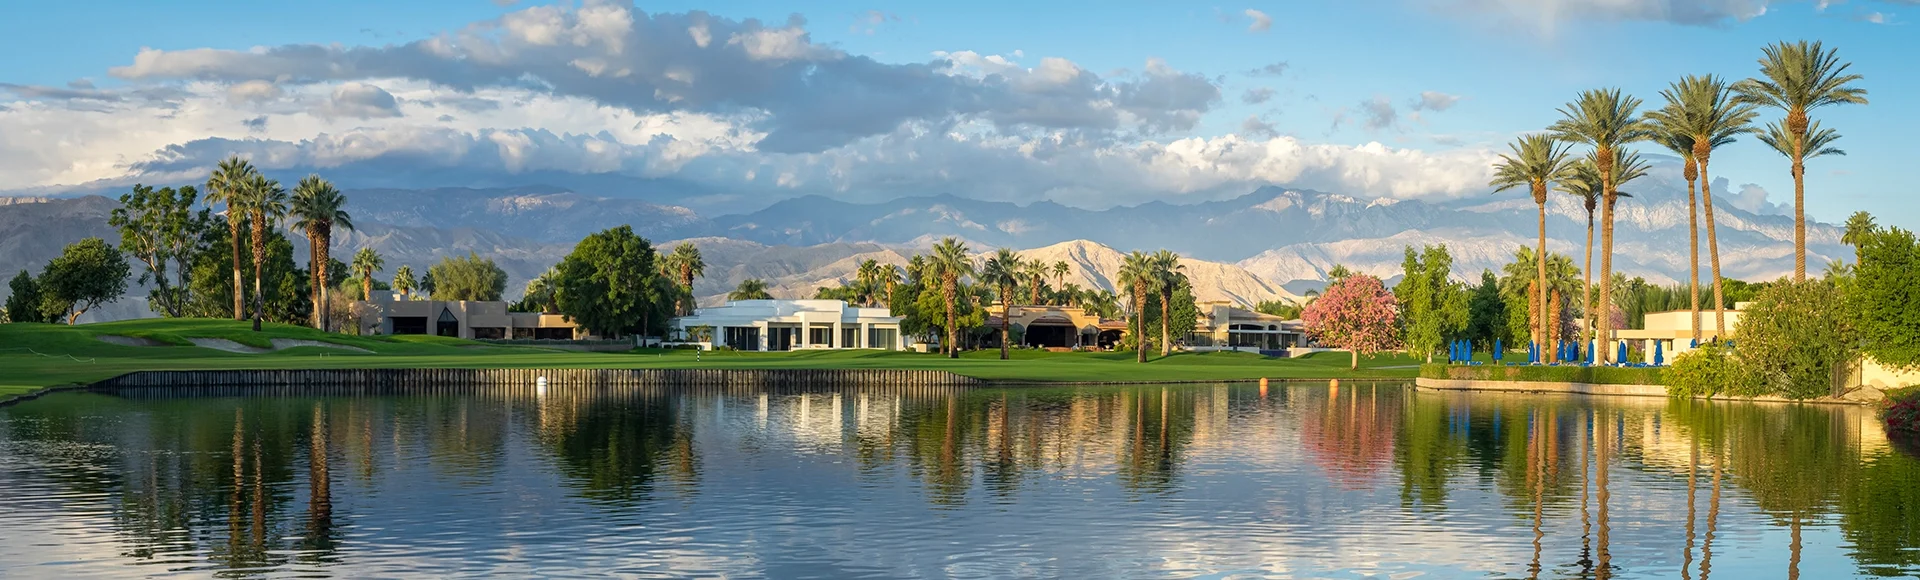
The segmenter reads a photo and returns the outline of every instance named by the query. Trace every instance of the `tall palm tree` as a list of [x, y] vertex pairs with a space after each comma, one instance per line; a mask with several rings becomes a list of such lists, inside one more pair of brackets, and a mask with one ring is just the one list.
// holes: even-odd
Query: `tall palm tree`
[[331, 237], [335, 225], [352, 230], [351, 216], [345, 211], [347, 198], [330, 183], [316, 175], [310, 175], [296, 184], [289, 213], [295, 219], [293, 227], [304, 231], [310, 243], [310, 274], [313, 279], [310, 287], [314, 290], [314, 312], [317, 328], [324, 330], [330, 318], [329, 273]]
[[278, 182], [256, 173], [244, 184], [240, 200], [242, 209], [247, 212], [250, 223], [255, 276], [254, 283], [253, 330], [257, 332], [261, 330], [264, 307], [263, 281], [266, 252], [266, 232], [273, 222], [287, 215], [288, 201], [287, 192]]
[[1120, 284], [1130, 290], [1134, 315], [1134, 320], [1130, 327], [1135, 339], [1137, 362], [1146, 363], [1147, 340], [1145, 333], [1145, 298], [1158, 279], [1154, 272], [1155, 265], [1151, 256], [1136, 250], [1127, 255], [1118, 274]]
[[1170, 317], [1170, 305], [1173, 293], [1185, 279], [1184, 268], [1177, 253], [1163, 249], [1151, 254], [1155, 284], [1159, 289], [1161, 312], [1160, 322], [1161, 332], [1161, 357], [1170, 355], [1171, 338], [1169, 325]]
[[1737, 136], [1751, 131], [1752, 120], [1757, 114], [1753, 105], [1739, 102], [1731, 85], [1712, 75], [1685, 77], [1661, 93], [1668, 103], [1666, 107], [1648, 113], [1647, 118], [1661, 132], [1677, 129], [1687, 135], [1692, 147], [1692, 159], [1698, 168], [1703, 207], [1705, 212], [1709, 255], [1714, 281], [1717, 338], [1725, 335], [1723, 292], [1717, 244], [1717, 223], [1713, 213], [1711, 181], [1709, 166], [1714, 149], [1734, 142]]
[[371, 288], [374, 275], [384, 268], [384, 258], [370, 247], [363, 247], [355, 254], [349, 267], [354, 276], [359, 279], [363, 291], [361, 300], [371, 301]]
[[883, 275], [883, 267], [875, 259], [866, 259], [859, 263], [856, 273], [856, 279], [860, 289], [860, 294], [864, 298], [863, 303], [870, 306], [877, 303], [879, 292], [882, 284], [881, 279]]
[[959, 298], [961, 280], [973, 274], [974, 267], [965, 244], [953, 237], [946, 237], [934, 246], [932, 254], [925, 262], [925, 267], [938, 279], [941, 286], [946, 313], [946, 329], [947, 336], [942, 345], [950, 358], [958, 358], [957, 302]]
[[[1626, 95], [1617, 88], [1586, 90], [1574, 101], [1559, 110], [1564, 117], [1548, 128], [1562, 141], [1590, 145], [1594, 151], [1593, 159], [1602, 178], [1602, 257], [1598, 336], [1610, 343], [1612, 339], [1611, 309], [1610, 276], [1612, 269], [1614, 227], [1613, 212], [1617, 192], [1612, 164], [1620, 158], [1617, 151], [1632, 143], [1651, 137], [1651, 127], [1636, 114], [1641, 100]], [[1611, 360], [1611, 349], [1602, 349], [1600, 360]]]
[[1654, 112], [1648, 113], [1655, 126], [1655, 136], [1650, 140], [1683, 158], [1683, 177], [1687, 181], [1689, 208], [1689, 243], [1690, 271], [1688, 284], [1691, 316], [1692, 339], [1696, 344], [1702, 339], [1702, 333], [1699, 279], [1699, 244], [1698, 240], [1700, 204], [1697, 197], [1697, 184], [1699, 177], [1699, 167], [1694, 155], [1693, 138], [1685, 127], [1665, 121], [1664, 113], [1678, 108], [1671, 102], [1661, 116], [1655, 116]]
[[[392, 289], [401, 293], [402, 299], [411, 299], [411, 292], [419, 287], [416, 276], [408, 265], [401, 265], [396, 271], [391, 284]], [[548, 273], [554, 272], [550, 267]], [[549, 274], [542, 274], [543, 278]]]
[[1758, 138], [1772, 149], [1792, 160], [1796, 191], [1796, 281], [1804, 279], [1805, 269], [1804, 212], [1800, 209], [1804, 196], [1804, 164], [1806, 160], [1826, 156], [1843, 156], [1846, 152], [1831, 145], [1841, 137], [1834, 129], [1820, 127], [1819, 121], [1813, 121], [1806, 125], [1804, 132], [1796, 132], [1790, 127], [1776, 120], [1757, 132]]
[[728, 295], [729, 300], [762, 300], [773, 299], [768, 290], [768, 286], [764, 280], [750, 278], [741, 281]]
[[[681, 242], [661, 258], [661, 271], [683, 289], [686, 297], [692, 297], [692, 283], [695, 278], [704, 276], [704, 261], [698, 248], [689, 242]], [[676, 305], [676, 310], [684, 314], [693, 312], [692, 304], [683, 303]]]
[[984, 263], [979, 276], [981, 282], [997, 288], [1003, 311], [1000, 326], [1000, 360], [1008, 360], [1009, 321], [1013, 315], [1013, 294], [1020, 281], [1022, 263], [1019, 257], [1008, 248], [1000, 248]]
[[1856, 255], [1856, 266], [1861, 260], [1860, 247], [1876, 229], [1877, 225], [1873, 217], [1866, 211], [1857, 211], [1849, 217], [1845, 224], [1841, 241], [1846, 244], [1854, 246]]
[[[1535, 249], [1519, 245], [1513, 255], [1514, 261], [1503, 265], [1497, 284], [1503, 296], [1517, 297], [1538, 295], [1546, 299], [1537, 301], [1545, 305], [1533, 318], [1548, 321], [1544, 336], [1545, 342], [1551, 342], [1561, 335], [1555, 330], [1559, 325], [1559, 317], [1555, 315], [1555, 305], [1554, 296], [1568, 296], [1574, 293], [1580, 284], [1579, 269], [1568, 255], [1548, 252], [1545, 262], [1537, 261]], [[1544, 287], [1536, 278], [1543, 264], [1547, 274]]]
[[1069, 263], [1063, 260], [1055, 262], [1052, 266], [1052, 272], [1056, 278], [1056, 282], [1064, 287], [1065, 279], [1071, 272], [1071, 267]]
[[[1512, 153], [1502, 155], [1495, 168], [1495, 174], [1489, 185], [1495, 187], [1496, 192], [1522, 186], [1528, 187], [1538, 210], [1538, 253], [1546, 253], [1545, 225], [1547, 196], [1549, 184], [1563, 181], [1572, 176], [1568, 145], [1560, 144], [1555, 137], [1543, 134], [1525, 135], [1509, 146]], [[1534, 311], [1539, 314], [1534, 323], [1534, 342], [1544, 346], [1547, 339], [1546, 296], [1543, 292], [1539, 297], [1532, 298]], [[1546, 287], [1546, 273], [1543, 263], [1538, 275], [1540, 287]]]
[[226, 215], [231, 246], [232, 272], [232, 295], [234, 320], [243, 320], [245, 316], [244, 287], [242, 280], [242, 240], [239, 227], [247, 214], [235, 205], [245, 194], [246, 185], [257, 171], [249, 162], [237, 156], [231, 156], [219, 162], [206, 183], [206, 200], [208, 204], [221, 203], [226, 206]]
[[[1602, 184], [1607, 181], [1598, 173], [1598, 163], [1590, 155], [1576, 162], [1571, 178], [1562, 182], [1561, 190], [1581, 199], [1587, 218], [1587, 229], [1585, 262], [1582, 268], [1583, 280], [1580, 289], [1583, 316], [1590, 321], [1582, 338], [1583, 343], [1591, 344], [1594, 317], [1598, 315], [1591, 300], [1592, 260], [1592, 250], [1596, 210], [1602, 198], [1601, 192]], [[1649, 165], [1636, 153], [1616, 149], [1616, 158], [1610, 165], [1613, 170], [1612, 182], [1616, 186], [1615, 198], [1633, 198], [1630, 193], [1618, 190], [1619, 186], [1647, 175]]]
[[556, 300], [557, 296], [559, 272], [556, 267], [550, 267], [545, 271], [528, 282], [525, 288], [525, 293], [528, 302], [538, 305], [543, 313], [557, 312]]
[[1809, 110], [1831, 105], [1846, 104], [1867, 104], [1866, 90], [1851, 85], [1855, 81], [1863, 79], [1862, 75], [1845, 73], [1851, 63], [1840, 63], [1836, 49], [1825, 49], [1820, 42], [1803, 41], [1793, 43], [1781, 42], [1763, 49], [1763, 56], [1759, 61], [1762, 77], [1748, 79], [1734, 86], [1739, 102], [1782, 109], [1785, 113], [1784, 130], [1779, 135], [1790, 139], [1775, 147], [1791, 160], [1791, 173], [1795, 183], [1795, 281], [1805, 279], [1806, 255], [1804, 196], [1804, 160], [1819, 155], [1823, 147], [1812, 142], [1811, 138], [1819, 133], [1817, 126], [1809, 117]]

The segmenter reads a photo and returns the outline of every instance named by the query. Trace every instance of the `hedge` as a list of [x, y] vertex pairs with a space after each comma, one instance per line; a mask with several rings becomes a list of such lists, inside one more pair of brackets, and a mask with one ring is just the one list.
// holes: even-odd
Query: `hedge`
[[1526, 381], [1637, 385], [1664, 385], [1664, 368], [1659, 367], [1503, 366], [1478, 366], [1435, 364], [1421, 365], [1419, 376], [1423, 378], [1441, 379], [1493, 381]]

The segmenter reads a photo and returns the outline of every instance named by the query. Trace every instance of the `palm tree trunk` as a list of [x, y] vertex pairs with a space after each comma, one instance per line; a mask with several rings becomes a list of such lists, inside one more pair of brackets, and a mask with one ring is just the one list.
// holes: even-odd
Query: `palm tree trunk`
[[1535, 197], [1538, 209], [1538, 245], [1536, 257], [1539, 308], [1535, 312], [1539, 314], [1535, 321], [1535, 326], [1539, 339], [1536, 343], [1539, 347], [1544, 362], [1552, 362], [1554, 357], [1547, 345], [1551, 340], [1546, 319], [1548, 312], [1547, 304], [1546, 257], [1546, 241], [1545, 230], [1546, 208], [1543, 184], [1535, 184]]
[[309, 227], [307, 233], [309, 244], [309, 296], [312, 307], [310, 313], [310, 319], [315, 329], [323, 329], [322, 322], [324, 318], [320, 295], [321, 286], [317, 228]]
[[[1008, 349], [1010, 319], [1013, 313], [1010, 304], [1003, 304], [1003, 308], [1002, 321], [1000, 327], [1000, 360], [1009, 360]], [[1011, 287], [1002, 287], [1002, 296], [1009, 296], [1011, 291]]]
[[1690, 293], [1692, 324], [1692, 341], [1697, 344], [1702, 336], [1702, 319], [1698, 279], [1699, 269], [1698, 218], [1699, 204], [1696, 198], [1695, 181], [1688, 180], [1689, 200], [1689, 234], [1690, 268], [1689, 289]]
[[944, 281], [944, 293], [947, 318], [947, 339], [943, 345], [947, 352], [949, 358], [958, 358], [957, 346], [958, 334], [956, 326], [957, 320], [955, 307], [956, 295], [956, 280], [949, 274]]
[[251, 223], [252, 233], [252, 246], [254, 253], [253, 260], [255, 273], [254, 286], [254, 306], [252, 315], [253, 329], [256, 333], [261, 330], [264, 305], [262, 286], [265, 246], [265, 232], [264, 213], [255, 212]]
[[1599, 340], [1607, 343], [1608, 348], [1600, 348], [1596, 360], [1613, 363], [1613, 351], [1611, 347], [1612, 329], [1611, 313], [1612, 301], [1610, 296], [1614, 234], [1614, 195], [1611, 191], [1611, 183], [1607, 183], [1607, 191], [1603, 196], [1603, 209], [1601, 222], [1602, 232], [1602, 260], [1599, 301], [1601, 305], [1595, 314], [1598, 318]]
[[1162, 339], [1161, 348], [1161, 356], [1165, 357], [1170, 355], [1170, 333], [1169, 322], [1170, 310], [1169, 305], [1172, 295], [1168, 292], [1162, 291], [1161, 309], [1162, 317], [1160, 322]]
[[245, 319], [244, 288], [241, 257], [242, 245], [237, 211], [229, 204], [228, 210], [229, 214], [228, 219], [230, 234], [232, 262], [233, 319], [237, 321]]
[[[1792, 173], [1795, 185], [1795, 282], [1803, 282], [1806, 277], [1806, 260], [1807, 256], [1805, 215], [1804, 208], [1804, 163], [1796, 157], [1792, 165]], [[1705, 174], [1703, 166], [1703, 178]]]
[[1136, 339], [1136, 354], [1137, 362], [1146, 363], [1146, 351], [1147, 347], [1145, 334], [1146, 330], [1144, 300], [1145, 289], [1143, 284], [1136, 284], [1133, 293], [1135, 315]]
[[318, 262], [318, 274], [321, 305], [321, 331], [331, 331], [330, 269], [330, 243], [330, 226], [322, 226], [320, 233], [320, 241], [317, 248], [320, 255]]
[[1724, 340], [1726, 335], [1725, 310], [1721, 269], [1717, 244], [1717, 228], [1712, 206], [1711, 188], [1707, 164], [1701, 161], [1700, 168], [1702, 203], [1706, 225], [1711, 269], [1716, 328], [1715, 341]]
[[1594, 302], [1591, 294], [1593, 238], [1594, 234], [1594, 216], [1590, 210], [1587, 217], [1586, 243], [1583, 270], [1582, 297], [1582, 315], [1586, 322], [1582, 338], [1582, 348], [1592, 349], [1594, 345], [1593, 341], [1595, 320]]

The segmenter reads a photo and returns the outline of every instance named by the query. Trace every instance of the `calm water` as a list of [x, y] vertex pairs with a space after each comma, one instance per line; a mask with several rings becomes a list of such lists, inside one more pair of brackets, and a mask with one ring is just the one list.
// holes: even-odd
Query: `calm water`
[[1225, 386], [960, 391], [859, 389], [812, 391], [673, 389], [590, 391], [482, 390], [292, 398], [236, 397], [214, 391], [157, 398], [63, 393], [0, 411], [0, 576], [44, 578], [156, 576], [339, 576], [908, 577], [1761, 578], [1911, 575], [1920, 569], [1920, 462], [1888, 441], [1864, 409], [1412, 392], [1401, 385]]

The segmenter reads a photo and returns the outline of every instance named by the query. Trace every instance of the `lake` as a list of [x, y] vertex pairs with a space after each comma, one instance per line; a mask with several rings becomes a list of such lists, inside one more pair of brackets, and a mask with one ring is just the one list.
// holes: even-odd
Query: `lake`
[[998, 389], [503, 388], [345, 389], [298, 395], [250, 396], [245, 388], [56, 394], [0, 410], [0, 576], [43, 578], [158, 576], [225, 577], [565, 576], [791, 578], [1256, 578], [1827, 578], [1914, 575], [1920, 565], [1920, 465], [1903, 442], [1889, 442], [1869, 408], [1415, 391], [1403, 384], [1298, 384]]

